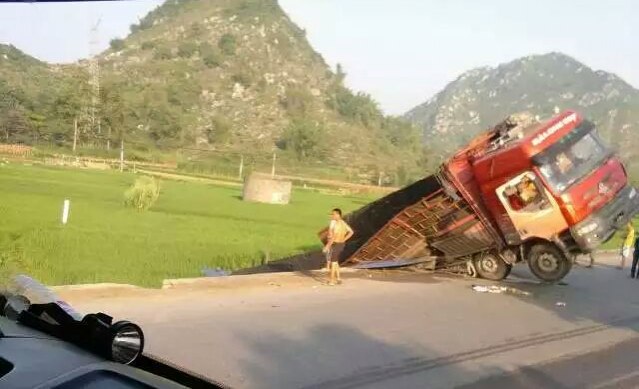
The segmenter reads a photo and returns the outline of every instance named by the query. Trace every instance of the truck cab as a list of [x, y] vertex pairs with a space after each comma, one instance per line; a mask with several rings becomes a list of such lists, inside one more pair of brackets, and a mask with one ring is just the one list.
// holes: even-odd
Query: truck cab
[[[567, 256], [590, 252], [612, 237], [615, 231], [625, 225], [639, 210], [639, 198], [635, 189], [629, 185], [625, 170], [621, 162], [599, 136], [593, 124], [574, 111], [568, 111], [541, 125], [535, 124], [526, 127], [514, 126], [500, 131], [496, 129], [493, 139], [474, 155], [471, 164], [485, 203], [495, 223], [501, 232], [506, 245], [524, 248], [522, 257], [526, 256], [526, 247], [545, 242], [556, 247]], [[553, 264], [546, 262], [541, 264], [550, 272]]]

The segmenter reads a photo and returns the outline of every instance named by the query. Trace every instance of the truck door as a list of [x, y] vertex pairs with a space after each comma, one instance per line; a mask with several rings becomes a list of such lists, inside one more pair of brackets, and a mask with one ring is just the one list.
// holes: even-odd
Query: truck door
[[498, 197], [504, 206], [519, 236], [522, 241], [534, 237], [543, 238], [549, 240], [555, 235], [569, 227], [556, 201], [533, 172], [529, 171], [517, 176], [496, 189]]

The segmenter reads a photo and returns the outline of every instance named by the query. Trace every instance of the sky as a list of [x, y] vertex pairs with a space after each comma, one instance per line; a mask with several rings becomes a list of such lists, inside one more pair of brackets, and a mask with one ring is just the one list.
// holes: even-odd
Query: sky
[[[280, 4], [296, 23], [306, 30], [309, 41], [331, 66], [340, 63], [348, 74], [346, 82], [353, 89], [370, 93], [388, 114], [401, 114], [428, 99], [465, 71], [481, 66], [493, 66], [527, 55], [559, 51], [572, 56], [593, 68], [615, 73], [635, 87], [639, 86], [639, 2], [632, 0], [582, 0], [578, 2], [551, 0], [523, 1], [495, 0], [279, 0]], [[126, 36], [130, 25], [163, 1], [159, 0], [129, 0], [129, 1], [70, 4], [0, 4], [0, 42], [12, 44], [31, 55], [49, 62], [72, 62], [98, 49], [105, 49], [112, 38]], [[92, 27], [99, 21], [99, 45], [90, 45]]]

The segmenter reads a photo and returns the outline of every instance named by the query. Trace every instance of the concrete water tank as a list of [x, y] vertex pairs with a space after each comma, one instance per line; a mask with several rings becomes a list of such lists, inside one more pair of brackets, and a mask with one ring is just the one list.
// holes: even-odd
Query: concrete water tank
[[276, 204], [289, 204], [292, 185], [291, 181], [287, 181], [274, 179], [268, 176], [253, 173], [245, 179], [243, 191], [243, 201], [249, 201]]

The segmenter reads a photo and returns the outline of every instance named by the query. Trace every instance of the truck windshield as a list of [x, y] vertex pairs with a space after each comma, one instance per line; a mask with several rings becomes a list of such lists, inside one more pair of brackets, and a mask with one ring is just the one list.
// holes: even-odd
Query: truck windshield
[[544, 162], [540, 166], [540, 170], [542, 174], [556, 192], [562, 192], [571, 185], [587, 175], [607, 158], [609, 151], [597, 134], [592, 130], [576, 141], [567, 137], [561, 140], [556, 144], [551, 153], [544, 156]]

